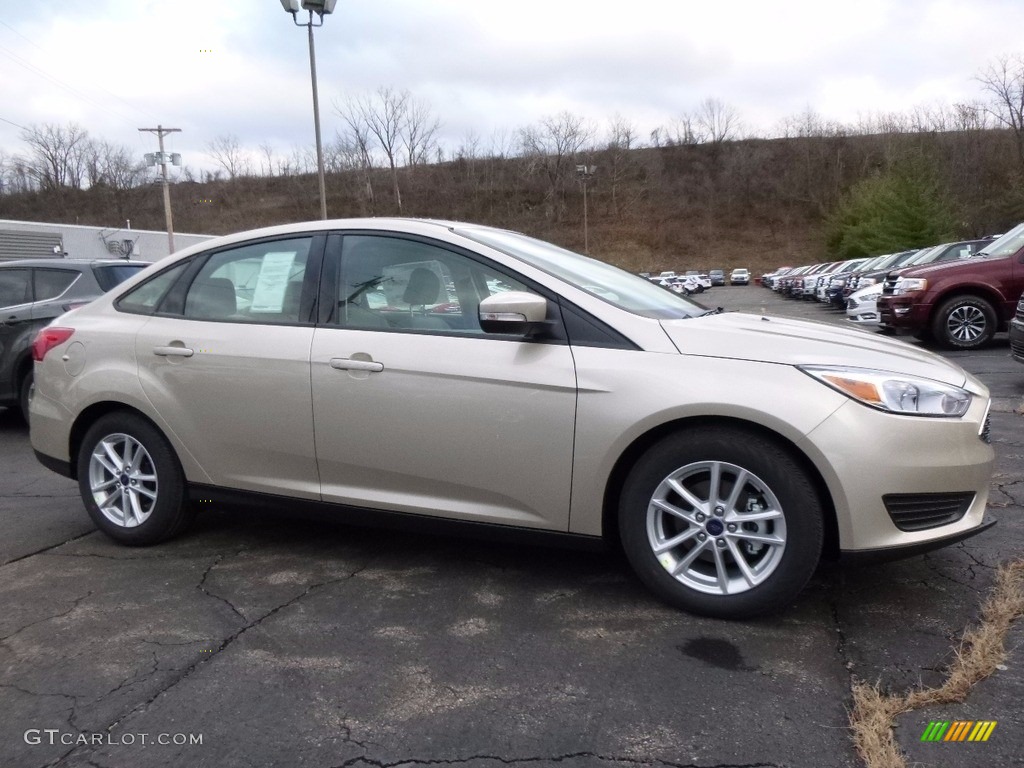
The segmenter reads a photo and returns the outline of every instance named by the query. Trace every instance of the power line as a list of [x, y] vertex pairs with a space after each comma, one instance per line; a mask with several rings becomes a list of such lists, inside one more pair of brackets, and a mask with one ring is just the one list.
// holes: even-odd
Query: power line
[[2, 117], [0, 117], [0, 121], [7, 123], [23, 130], [28, 130], [26, 127]]
[[[122, 113], [111, 108], [109, 104], [102, 103], [75, 88], [30, 62], [7, 48], [0, 46], [0, 51], [19, 65], [40, 77], [61, 88], [72, 95], [97, 108], [115, 115], [126, 123], [133, 124], [134, 121]], [[96, 89], [143, 115], [152, 116], [152, 115], [99, 86], [95, 86]]]

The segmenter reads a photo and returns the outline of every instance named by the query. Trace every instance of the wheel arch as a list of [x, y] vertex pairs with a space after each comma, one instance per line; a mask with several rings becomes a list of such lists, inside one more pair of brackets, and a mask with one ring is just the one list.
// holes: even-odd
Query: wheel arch
[[806, 472], [821, 503], [824, 514], [824, 541], [822, 553], [823, 557], [831, 560], [838, 559], [840, 550], [838, 525], [834, 502], [825, 480], [812, 460], [790, 440], [781, 434], [763, 425], [742, 419], [722, 416], [698, 416], [678, 419], [658, 425], [635, 439], [620, 455], [606, 481], [602, 507], [602, 535], [609, 546], [619, 549], [618, 508], [624, 482], [629, 472], [643, 454], [653, 445], [665, 437], [678, 432], [713, 426], [731, 427], [757, 435], [775, 443]]
[[938, 311], [941, 306], [951, 299], [966, 297], [973, 297], [987, 301], [992, 306], [996, 319], [996, 332], [1006, 330], [1007, 323], [1002, 314], [1003, 299], [998, 292], [986, 285], [973, 283], [969, 284], [953, 284], [937, 295], [932, 303], [932, 307], [928, 317], [929, 328], [934, 322]]
[[[77, 459], [83, 438], [93, 424], [101, 418], [111, 413], [120, 412], [129, 413], [146, 421], [156, 430], [166, 438], [165, 431], [142, 411], [126, 403], [115, 401], [101, 401], [90, 405], [79, 414], [72, 425], [69, 435], [69, 461], [72, 479], [78, 479]], [[173, 442], [168, 441], [174, 451]]]

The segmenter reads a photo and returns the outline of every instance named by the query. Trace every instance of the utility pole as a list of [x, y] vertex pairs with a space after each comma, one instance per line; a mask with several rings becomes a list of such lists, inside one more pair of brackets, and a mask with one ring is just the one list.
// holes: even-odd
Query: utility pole
[[594, 174], [597, 170], [597, 166], [580, 164], [576, 166], [577, 175], [582, 180], [583, 192], [583, 212], [584, 234], [584, 254], [589, 255], [588, 207], [587, 195], [588, 181]]
[[164, 136], [173, 132], [181, 132], [179, 128], [164, 128], [160, 124], [155, 128], [139, 128], [139, 132], [147, 132], [154, 133], [158, 136], [159, 144], [159, 163], [161, 167], [164, 205], [169, 248], [169, 253], [173, 253], [175, 249], [174, 244], [173, 225], [169, 189], [169, 184], [167, 166], [171, 159], [164, 149]]

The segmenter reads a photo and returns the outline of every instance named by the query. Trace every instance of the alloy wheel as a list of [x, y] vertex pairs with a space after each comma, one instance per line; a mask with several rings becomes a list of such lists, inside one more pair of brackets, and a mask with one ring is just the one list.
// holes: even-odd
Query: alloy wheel
[[690, 588], [707, 594], [730, 595], [745, 592], [765, 582], [778, 567], [786, 547], [786, 521], [781, 505], [767, 484], [751, 472], [734, 464], [717, 461], [701, 461], [679, 468], [663, 479], [650, 499], [646, 522], [648, 542], [657, 560], [673, 578]]
[[158, 496], [158, 481], [154, 462], [145, 447], [134, 437], [121, 433], [107, 435], [97, 443], [89, 459], [89, 489], [97, 506], [106, 519], [118, 526], [125, 528], [134, 528], [145, 522], [153, 512]]

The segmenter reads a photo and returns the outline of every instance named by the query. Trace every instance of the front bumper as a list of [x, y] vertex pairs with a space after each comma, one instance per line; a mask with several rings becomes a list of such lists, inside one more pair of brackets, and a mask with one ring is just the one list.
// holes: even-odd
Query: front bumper
[[1011, 350], [1011, 356], [1020, 363], [1024, 363], [1024, 319], [1014, 318], [1009, 325], [1009, 338]]
[[912, 295], [883, 295], [877, 300], [877, 308], [879, 316], [879, 324], [887, 328], [917, 331], [927, 327], [931, 306], [916, 301]]
[[[851, 401], [845, 404], [807, 436], [800, 446], [819, 468], [829, 488], [836, 513], [841, 552], [930, 548], [982, 531], [994, 459], [993, 447], [982, 439], [989, 402], [988, 393], [976, 395], [967, 414], [959, 419], [891, 415]], [[901, 530], [890, 514], [883, 497], [931, 494], [969, 494], [962, 516], [952, 522], [920, 530]]]

